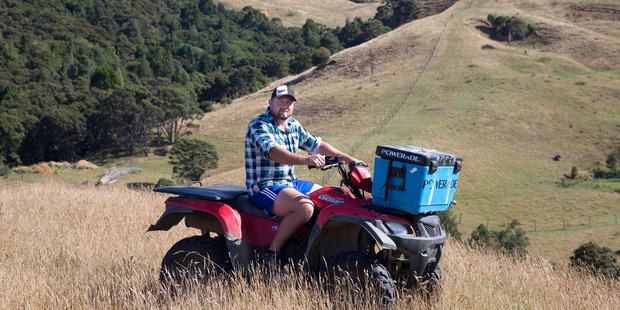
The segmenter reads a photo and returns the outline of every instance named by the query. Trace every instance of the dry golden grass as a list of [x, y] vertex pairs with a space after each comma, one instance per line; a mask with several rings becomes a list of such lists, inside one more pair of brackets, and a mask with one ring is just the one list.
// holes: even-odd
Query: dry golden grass
[[[378, 307], [365, 297], [356, 302], [332, 300], [315, 282], [302, 281], [297, 285], [292, 285], [296, 280], [289, 278], [265, 283], [256, 279], [248, 281], [237, 276], [224, 280], [217, 280], [182, 295], [175, 299], [168, 297], [157, 281], [159, 264], [167, 249], [176, 241], [195, 232], [183, 227], [176, 227], [168, 232], [144, 232], [149, 224], [154, 222], [163, 210], [165, 195], [129, 190], [121, 186], [104, 188], [84, 187], [52, 182], [35, 183], [27, 185], [0, 181], [0, 289], [0, 305], [5, 309], [41, 308], [60, 309], [98, 309], [102, 308], [125, 309], [183, 308], [236, 309], [344, 309], [352, 308], [371, 309]], [[482, 309], [566, 309], [570, 308], [615, 309], [620, 302], [620, 283], [603, 281], [562, 267], [555, 267], [541, 258], [518, 260], [466, 247], [458, 243], [449, 242], [441, 266], [445, 279], [443, 298], [433, 308]], [[415, 295], [400, 291], [395, 309], [408, 309], [427, 306]]]

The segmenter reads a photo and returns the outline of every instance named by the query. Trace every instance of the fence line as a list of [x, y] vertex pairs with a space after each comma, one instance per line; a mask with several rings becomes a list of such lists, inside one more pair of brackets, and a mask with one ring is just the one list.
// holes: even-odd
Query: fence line
[[[543, 219], [539, 218], [521, 220], [523, 219], [514, 218], [520, 222], [520, 227], [527, 232], [546, 232], [574, 230], [578, 230], [599, 227], [609, 227], [618, 226], [618, 213], [613, 214], [590, 215], [579, 217], [568, 217], [568, 216]], [[492, 230], [502, 229], [506, 227], [513, 219], [505, 221], [503, 220], [492, 219], [489, 217], [467, 215], [463, 216], [463, 213], [459, 213], [457, 221], [460, 225], [463, 219], [469, 223], [476, 222]]]
[[[356, 153], [367, 141], [381, 132], [393, 119], [408, 101], [413, 94], [414, 90], [422, 76], [426, 72], [438, 49], [449, 24], [456, 15], [470, 8], [477, 0], [473, 0], [462, 8], [452, 13], [445, 22], [442, 30], [430, 54], [428, 59], [420, 72], [417, 73], [413, 78], [411, 86], [400, 103], [372, 130], [368, 133], [362, 136], [355, 144], [349, 152], [351, 155]], [[322, 178], [321, 185], [326, 185], [334, 174], [337, 173], [333, 170], [329, 170]]]

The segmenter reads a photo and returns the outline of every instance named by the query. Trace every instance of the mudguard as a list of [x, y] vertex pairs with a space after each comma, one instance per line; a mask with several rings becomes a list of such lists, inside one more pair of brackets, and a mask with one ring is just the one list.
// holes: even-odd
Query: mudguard
[[210, 214], [216, 217], [222, 226], [223, 232], [237, 239], [242, 239], [241, 220], [239, 212], [226, 204], [215, 201], [208, 201], [201, 199], [190, 197], [171, 197], [166, 200], [166, 210], [161, 216], [155, 224], [151, 225], [147, 231], [168, 230], [179, 223], [186, 216], [196, 210]]
[[388, 235], [388, 231], [383, 225], [382, 220], [398, 220], [388, 215], [382, 215], [372, 211], [335, 204], [324, 209], [319, 216], [309, 239], [307, 251], [307, 256], [312, 267], [316, 269], [323, 259], [327, 259], [333, 255], [345, 251], [358, 251], [358, 235], [362, 229], [366, 230], [373, 238], [380, 247], [385, 249], [396, 250], [397, 246], [394, 242]]

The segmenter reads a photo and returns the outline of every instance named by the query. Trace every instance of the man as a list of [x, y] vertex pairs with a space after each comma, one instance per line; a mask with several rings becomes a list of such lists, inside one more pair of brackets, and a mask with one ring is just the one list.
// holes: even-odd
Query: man
[[[264, 256], [264, 260], [267, 265], [274, 266], [279, 252], [288, 239], [305, 223], [311, 218], [314, 211], [314, 206], [312, 202], [306, 195], [322, 187], [310, 182], [298, 180], [294, 174], [294, 165], [306, 165], [320, 168], [325, 165], [325, 155], [342, 156], [346, 163], [358, 160], [338, 150], [305, 130], [298, 121], [291, 117], [296, 104], [296, 100], [293, 90], [285, 84], [273, 90], [267, 111], [252, 120], [248, 127], [245, 142], [245, 152], [246, 184], [248, 188], [250, 197], [256, 206], [264, 210], [267, 214], [283, 217], [275, 236]], [[309, 155], [297, 154], [298, 148], [307, 151]]]

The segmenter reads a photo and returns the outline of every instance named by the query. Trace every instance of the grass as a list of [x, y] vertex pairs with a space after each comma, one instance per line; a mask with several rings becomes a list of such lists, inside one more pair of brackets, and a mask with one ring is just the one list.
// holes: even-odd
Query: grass
[[[567, 21], [563, 16], [564, 1], [537, 0], [524, 3], [479, 0], [470, 8], [462, 10], [470, 1], [461, 1], [446, 13], [410, 23], [372, 41], [332, 56], [333, 64], [278, 81], [293, 83], [299, 100], [295, 116], [310, 130], [344, 151], [360, 146], [354, 156], [372, 164], [377, 144], [419, 145], [457, 154], [465, 159], [455, 199], [460, 203], [451, 210], [462, 219], [459, 229], [466, 238], [477, 225], [489, 223], [490, 229], [497, 230], [512, 219], [518, 219], [529, 234], [531, 258], [516, 260], [449, 242], [441, 265], [445, 278], [444, 297], [436, 308], [613, 308], [619, 303], [618, 286], [564, 268], [573, 250], [590, 240], [616, 251], [620, 248], [620, 230], [613, 217], [620, 212], [617, 182], [583, 181], [567, 187], [559, 184], [574, 165], [583, 170], [603, 161], [619, 145], [620, 54], [608, 52], [618, 48], [619, 33], [602, 26], [611, 25], [618, 29], [616, 21]], [[166, 233], [143, 233], [163, 210], [164, 195], [126, 190], [124, 182], [156, 182], [161, 177], [171, 178], [171, 168], [165, 155], [107, 161], [99, 171], [61, 171], [55, 175], [14, 175], [0, 184], [0, 303], [10, 308], [151, 308], [209, 307], [262, 309], [247, 296], [285, 308], [318, 307], [317, 299], [333, 308], [347, 308], [351, 304], [335, 305], [309, 287], [299, 290], [286, 287], [265, 292], [238, 284], [217, 283], [177, 300], [168, 299], [156, 282], [160, 259], [174, 242], [193, 233], [179, 226]], [[206, 115], [196, 135], [215, 145], [220, 159], [218, 168], [205, 174], [202, 182], [243, 184], [243, 140], [248, 120], [264, 111], [271, 86]], [[525, 57], [521, 48], [491, 40], [475, 26], [490, 13], [524, 16], [546, 29], [544, 35], [555, 39], [530, 51]], [[111, 165], [143, 167], [142, 175], [131, 175], [108, 187], [77, 186], [84, 180], [95, 180]], [[415, 79], [425, 66], [445, 22], [455, 12], [428, 68], [417, 83], [411, 96], [407, 95]], [[419, 300], [402, 294], [395, 308], [423, 307]], [[297, 176], [319, 182], [325, 174], [297, 168]], [[405, 103], [392, 120], [391, 113], [405, 99]], [[563, 159], [557, 163], [550, 158], [560, 153]], [[495, 49], [480, 49], [489, 44]], [[339, 182], [332, 176], [330, 185]]]
[[[160, 260], [171, 245], [180, 239], [199, 232], [178, 226], [167, 232], [145, 232], [149, 224], [155, 222], [164, 208], [165, 195], [127, 189], [122, 186], [99, 188], [48, 181], [31, 184], [20, 184], [0, 180], [0, 256], [0, 304], [7, 309], [35, 308], [144, 309], [160, 308], [279, 309], [377, 309], [371, 298], [358, 296], [357, 301], [333, 299], [315, 282], [299, 282], [293, 277], [265, 283], [257, 279], [247, 280], [235, 275], [227, 279], [218, 279], [172, 299], [157, 282]], [[444, 295], [435, 308], [488, 309], [525, 308], [529, 309], [612, 308], [620, 302], [620, 283], [606, 281], [588, 276], [577, 271], [555, 266], [545, 259], [535, 256], [520, 260], [471, 248], [449, 241], [442, 259], [442, 271], [445, 278]], [[416, 293], [400, 291], [394, 309], [429, 307]]]
[[[278, 81], [263, 90], [239, 99], [206, 115], [200, 122], [200, 130], [193, 136], [207, 140], [216, 147], [219, 158], [218, 168], [203, 175], [204, 184], [223, 183], [244, 184], [243, 141], [246, 127], [250, 119], [265, 111], [270, 90], [278, 83], [293, 83], [299, 100], [294, 116], [309, 130], [342, 150], [358, 149], [354, 156], [372, 165], [376, 144], [420, 145], [464, 156], [464, 166], [455, 198], [460, 204], [453, 208], [454, 214], [463, 214], [460, 229], [466, 237], [481, 223], [496, 225], [517, 219], [523, 223], [556, 223], [560, 218], [578, 219], [620, 213], [616, 183], [602, 183], [598, 186], [587, 182], [565, 187], [558, 185], [571, 168], [587, 169], [597, 162], [603, 162], [619, 141], [620, 106], [617, 99], [620, 94], [620, 72], [608, 69], [620, 63], [619, 54], [607, 54], [609, 50], [617, 47], [620, 37], [597, 33], [595, 27], [565, 20], [560, 2], [537, 0], [534, 6], [478, 0], [469, 8], [465, 8], [471, 1], [462, 1], [443, 14], [412, 22], [374, 40], [332, 56], [333, 64]], [[488, 13], [523, 16], [542, 27], [545, 38], [556, 38], [524, 55], [520, 47], [494, 41], [477, 28]], [[166, 156], [151, 155], [147, 158], [134, 157], [107, 161], [101, 170], [59, 174], [55, 176], [29, 175], [12, 175], [11, 180], [34, 182], [41, 179], [58, 178], [74, 184], [96, 179], [112, 165], [143, 167], [143, 174], [126, 176], [118, 183], [139, 182], [156, 182], [161, 176], [172, 180], [171, 169]], [[551, 250], [547, 245], [553, 242], [555, 235], [541, 232], [532, 238], [531, 250], [564, 264], [575, 248], [589, 240], [591, 234], [581, 234]], [[299, 167], [296, 172], [298, 177], [321, 183], [326, 174]], [[427, 63], [446, 21], [454, 14], [432, 60], [420, 80], [416, 79]], [[603, 246], [620, 250], [620, 238], [599, 237]], [[602, 51], [589, 56], [599, 62], [581, 62], [584, 50]], [[389, 115], [404, 100], [405, 104], [392, 119]], [[556, 162], [550, 159], [560, 153], [563, 160]], [[337, 184], [338, 180], [333, 176], [328, 184]], [[417, 80], [412, 95], [406, 95]], [[494, 49], [481, 49], [490, 44]]]

